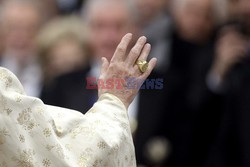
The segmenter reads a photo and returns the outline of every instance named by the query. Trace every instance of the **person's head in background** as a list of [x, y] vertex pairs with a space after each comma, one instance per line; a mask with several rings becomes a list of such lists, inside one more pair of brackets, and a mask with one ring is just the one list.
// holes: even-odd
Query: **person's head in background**
[[193, 43], [202, 43], [207, 41], [210, 37], [214, 29], [216, 23], [216, 19], [214, 7], [214, 0], [172, 0], [171, 5], [171, 9], [172, 15], [174, 19], [175, 24], [178, 35], [185, 40], [186, 40]]
[[167, 9], [168, 3], [169, 0], [135, 0], [136, 5], [139, 12], [139, 19], [142, 25], [146, 25], [152, 21], [154, 19], [160, 15], [167, 13]]
[[36, 3], [32, 2], [32, 0], [25, 0], [21, 1], [15, 0], [7, 0], [9, 1], [4, 1], [1, 7], [0, 16], [0, 24], [2, 32], [2, 40], [4, 41], [3, 48], [3, 53], [9, 56], [13, 56], [20, 64], [25, 64], [26, 61], [33, 56], [34, 48], [34, 41], [40, 26], [41, 16], [39, 12], [39, 8]]
[[63, 17], [60, 17], [56, 19], [52, 20], [44, 27], [42, 29], [37, 38], [37, 43], [38, 53], [42, 64], [44, 80], [44, 83], [46, 83], [58, 76], [67, 73], [77, 70], [85, 68], [88, 64], [89, 49], [88, 44], [88, 36], [87, 38], [88, 33], [86, 28], [81, 19], [75, 16], [67, 16]]
[[250, 35], [250, 1], [248, 0], [238, 0], [238, 5], [237, 9], [238, 17], [240, 18], [238, 18], [247, 34]]
[[133, 22], [137, 14], [134, 14], [133, 5], [131, 5], [132, 1], [128, 0], [89, 0], [84, 4], [83, 15], [88, 26], [90, 34], [90, 42], [93, 52], [93, 56], [99, 61], [101, 57], [105, 57], [109, 60], [111, 59], [117, 46], [124, 35], [129, 32], [133, 32]]

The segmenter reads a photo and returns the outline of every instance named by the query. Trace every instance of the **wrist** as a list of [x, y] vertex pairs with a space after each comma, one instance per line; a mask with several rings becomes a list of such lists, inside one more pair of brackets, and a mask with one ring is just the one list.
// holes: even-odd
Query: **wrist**
[[99, 93], [99, 99], [102, 99], [102, 97], [109, 96], [110, 96], [116, 99], [120, 104], [124, 106], [124, 109], [125, 107], [127, 111], [128, 108], [130, 103], [126, 102], [128, 101], [124, 99], [124, 98], [114, 94], [115, 93], [105, 92], [101, 92], [103, 93]]

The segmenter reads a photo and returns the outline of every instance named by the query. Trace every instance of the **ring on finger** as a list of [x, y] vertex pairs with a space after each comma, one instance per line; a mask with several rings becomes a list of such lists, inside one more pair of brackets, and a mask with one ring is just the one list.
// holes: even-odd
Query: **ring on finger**
[[145, 73], [147, 70], [148, 66], [148, 62], [144, 60], [138, 60], [137, 59], [136, 64], [142, 73]]

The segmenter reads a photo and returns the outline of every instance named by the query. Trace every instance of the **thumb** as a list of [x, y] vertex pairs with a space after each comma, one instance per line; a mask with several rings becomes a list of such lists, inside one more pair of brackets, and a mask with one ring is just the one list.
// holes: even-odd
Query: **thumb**
[[104, 57], [102, 57], [102, 63], [101, 70], [101, 74], [105, 73], [109, 66], [109, 64], [108, 60]]

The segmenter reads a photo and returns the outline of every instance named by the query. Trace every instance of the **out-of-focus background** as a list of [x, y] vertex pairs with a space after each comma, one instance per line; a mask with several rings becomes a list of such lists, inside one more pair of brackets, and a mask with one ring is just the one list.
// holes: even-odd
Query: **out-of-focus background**
[[90, 108], [97, 99], [97, 90], [86, 89], [87, 83], [86, 77], [98, 77], [100, 69], [100, 58], [104, 56], [110, 60], [122, 36], [129, 32], [134, 34], [133, 44], [138, 36], [145, 35], [152, 46], [150, 57], [158, 57], [158, 65], [150, 77], [151, 79], [164, 78], [163, 89], [154, 89], [150, 86], [140, 91], [129, 109], [129, 115], [136, 151], [137, 163], [139, 167], [250, 167], [250, 161], [250, 4], [250, 0], [83, 0], [0, 0], [0, 66], [6, 67], [16, 74], [22, 83], [28, 95], [40, 97], [45, 103], [74, 109], [84, 113]]

